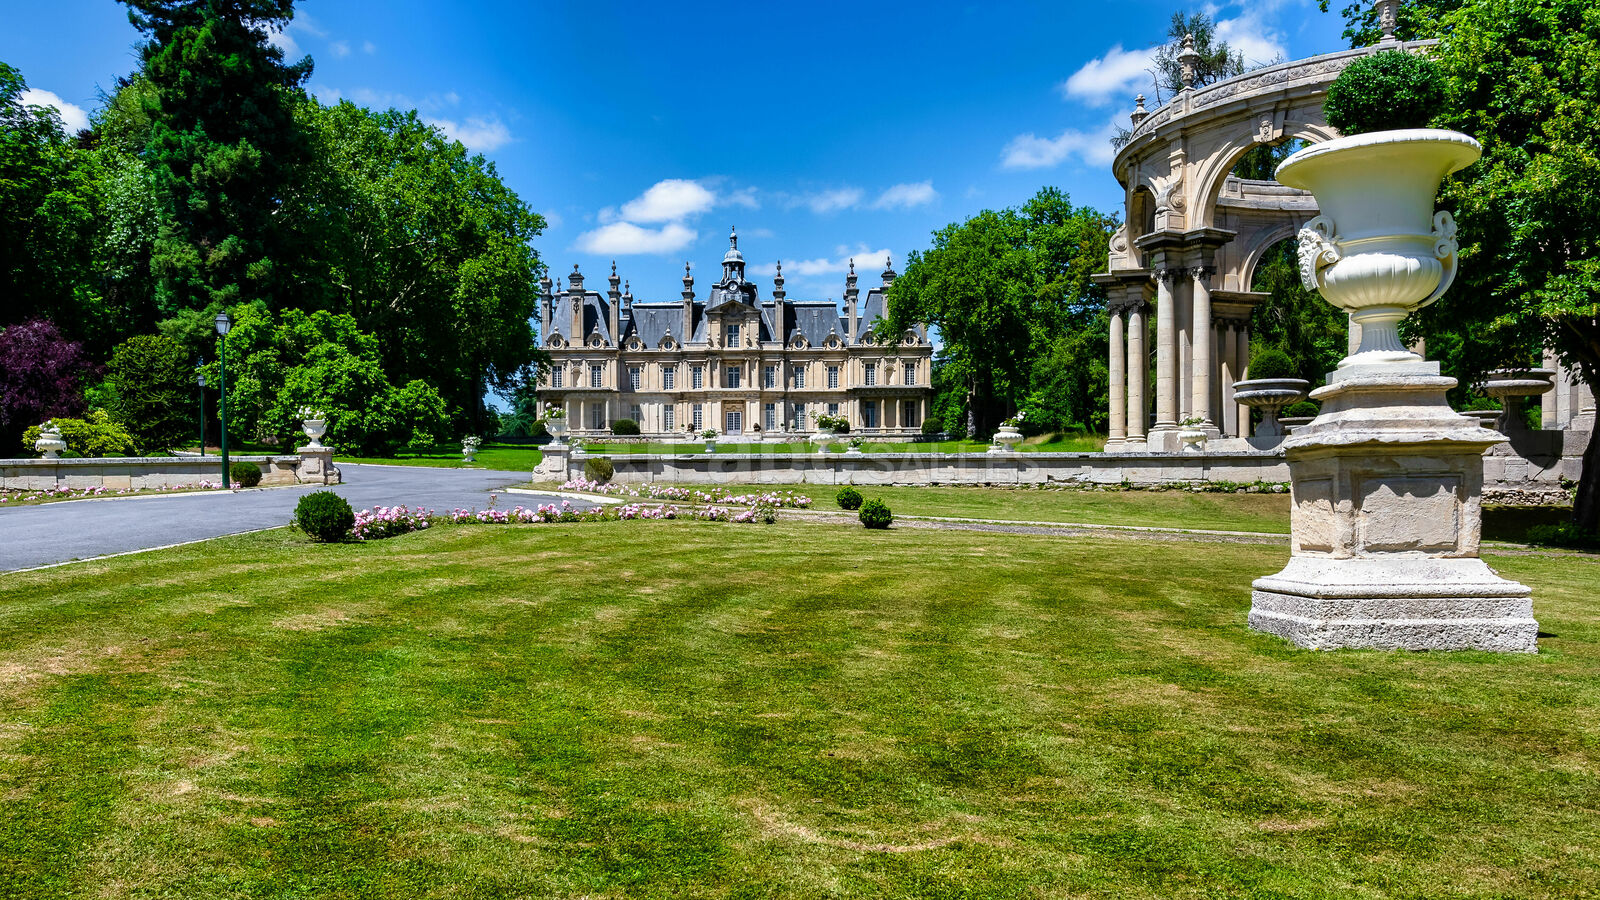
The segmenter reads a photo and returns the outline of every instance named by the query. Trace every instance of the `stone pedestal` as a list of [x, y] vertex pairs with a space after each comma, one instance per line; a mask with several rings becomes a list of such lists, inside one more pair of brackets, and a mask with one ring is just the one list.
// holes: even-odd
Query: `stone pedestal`
[[564, 443], [549, 443], [542, 448], [542, 460], [532, 471], [532, 475], [557, 478], [563, 481], [567, 481], [569, 455], [571, 451], [571, 446]]
[[1484, 450], [1504, 438], [1450, 409], [1444, 396], [1456, 380], [1439, 376], [1437, 363], [1416, 362], [1402, 365], [1350, 366], [1333, 374], [1331, 383], [1311, 395], [1323, 404], [1321, 414], [1284, 442], [1292, 480], [1292, 559], [1281, 573], [1254, 581], [1249, 626], [1313, 649], [1367, 648], [1431, 650], [1479, 649], [1506, 652], [1536, 652], [1537, 628], [1527, 587], [1500, 577], [1479, 558]]
[[298, 448], [296, 452], [302, 460], [295, 476], [300, 483], [327, 484], [342, 484], [342, 473], [332, 464], [333, 448], [322, 446], [316, 441], [317, 445]]

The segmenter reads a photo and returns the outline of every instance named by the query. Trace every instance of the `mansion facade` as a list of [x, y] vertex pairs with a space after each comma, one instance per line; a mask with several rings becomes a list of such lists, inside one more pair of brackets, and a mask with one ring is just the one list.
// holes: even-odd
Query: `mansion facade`
[[846, 280], [843, 315], [835, 302], [788, 300], [780, 262], [769, 297], [763, 298], [745, 275], [745, 262], [734, 233], [722, 263], [722, 275], [704, 300], [696, 299], [693, 278], [686, 263], [680, 301], [637, 303], [612, 266], [607, 294], [585, 290], [583, 275], [575, 265], [565, 292], [555, 292], [548, 274], [541, 281], [541, 333], [553, 363], [539, 383], [538, 395], [545, 407], [564, 407], [573, 437], [605, 435], [617, 419], [633, 419], [646, 437], [678, 438], [710, 429], [755, 441], [774, 434], [812, 432], [818, 415], [843, 415], [853, 432], [887, 439], [918, 434], [931, 402], [932, 347], [924, 327], [910, 329], [888, 344], [874, 341], [868, 330], [885, 312], [885, 293], [897, 276], [886, 259], [881, 284], [861, 298], [852, 260]]

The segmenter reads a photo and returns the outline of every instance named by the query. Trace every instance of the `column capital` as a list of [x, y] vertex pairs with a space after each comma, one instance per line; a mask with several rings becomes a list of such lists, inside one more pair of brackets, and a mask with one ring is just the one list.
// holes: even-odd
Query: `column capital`
[[1217, 266], [1209, 264], [1202, 264], [1189, 267], [1189, 275], [1195, 279], [1200, 280], [1209, 280], [1217, 271]]
[[1170, 265], [1153, 269], [1151, 278], [1158, 282], [1170, 285], [1185, 274], [1187, 270], [1184, 266]]

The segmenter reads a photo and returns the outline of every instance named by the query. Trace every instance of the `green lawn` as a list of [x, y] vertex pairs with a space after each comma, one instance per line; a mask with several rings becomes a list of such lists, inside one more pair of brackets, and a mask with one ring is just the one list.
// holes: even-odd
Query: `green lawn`
[[286, 530], [0, 578], [0, 897], [1107, 897], [1580, 897], [1600, 893], [1600, 613], [1592, 601], [1600, 560], [1532, 554], [1491, 559], [1505, 574], [1533, 585], [1544, 650], [1537, 656], [1300, 651], [1244, 628], [1249, 579], [1281, 566], [1283, 546], [1094, 539], [946, 531], [634, 522], [565, 526], [442, 528], [368, 545], [313, 546]]
[[438, 445], [428, 452], [403, 452], [393, 457], [337, 457], [335, 462], [455, 468], [478, 468], [509, 471], [532, 471], [542, 459], [542, 451], [537, 445], [489, 443], [482, 446], [476, 454], [474, 463], [467, 463], [463, 460], [459, 444]]

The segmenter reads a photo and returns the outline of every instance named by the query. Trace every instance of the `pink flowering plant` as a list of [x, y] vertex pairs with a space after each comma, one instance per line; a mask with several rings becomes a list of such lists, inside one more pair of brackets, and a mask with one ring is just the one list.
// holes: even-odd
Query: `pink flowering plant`
[[724, 488], [714, 487], [704, 491], [663, 485], [647, 484], [635, 487], [614, 483], [603, 483], [578, 478], [563, 483], [562, 489], [616, 496], [699, 504], [717, 504], [737, 506], [761, 506], [779, 509], [803, 509], [811, 507], [813, 499], [798, 492], [783, 490], [736, 494]]

